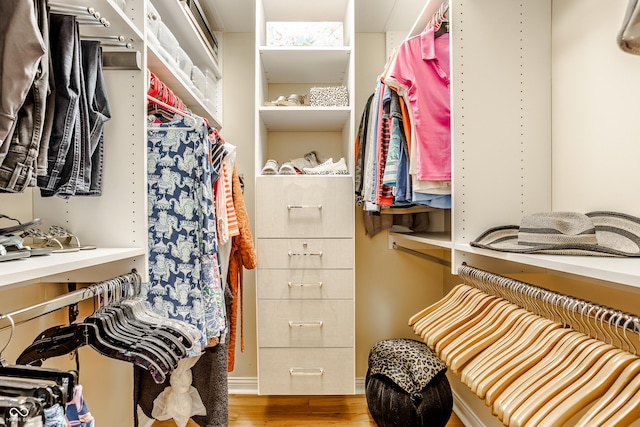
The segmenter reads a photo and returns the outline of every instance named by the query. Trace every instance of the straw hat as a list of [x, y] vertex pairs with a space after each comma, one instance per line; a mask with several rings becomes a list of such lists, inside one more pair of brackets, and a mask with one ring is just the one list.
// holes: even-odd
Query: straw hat
[[560, 212], [536, 213], [524, 216], [520, 226], [502, 226], [489, 229], [471, 243], [471, 246], [508, 252], [525, 253], [540, 253], [562, 255], [584, 255], [599, 256], [640, 257], [640, 218], [620, 213], [601, 211], [584, 214], [573, 212]]

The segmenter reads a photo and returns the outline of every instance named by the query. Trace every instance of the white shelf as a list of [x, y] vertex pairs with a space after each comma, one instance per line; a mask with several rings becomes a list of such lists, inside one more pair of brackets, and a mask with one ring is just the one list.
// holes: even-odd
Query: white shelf
[[177, 74], [172, 66], [168, 64], [154, 46], [147, 45], [147, 60], [148, 68], [165, 84], [176, 94], [193, 113], [208, 119], [211, 126], [220, 129], [221, 123], [214, 111], [205, 104], [198, 93], [194, 89], [190, 81], [186, 81], [184, 78]]
[[616, 283], [634, 288], [640, 289], [640, 259], [584, 256], [545, 255], [521, 254], [496, 251], [472, 247], [468, 244], [455, 244], [455, 250], [465, 253], [474, 254], [530, 266], [542, 268], [564, 273]]
[[405, 240], [425, 244], [425, 245], [440, 248], [451, 249], [452, 247], [451, 237], [450, 233], [441, 232], [423, 233], [403, 233], [391, 232], [389, 234], [391, 239], [401, 242]]
[[259, 51], [264, 74], [269, 84], [280, 83], [300, 83], [319, 84], [324, 83], [345, 84], [347, 75], [351, 51], [350, 47], [261, 47]]
[[350, 117], [351, 109], [348, 107], [259, 107], [260, 116], [269, 131], [296, 131], [319, 132], [342, 131], [347, 124]]
[[80, 269], [98, 266], [107, 263], [140, 256], [147, 256], [144, 248], [99, 248], [92, 250], [84, 250], [68, 253], [54, 253], [48, 256], [31, 257], [19, 260], [7, 261], [0, 263], [0, 287], [33, 281], [46, 282], [46, 277]]
[[210, 68], [219, 79], [222, 75], [218, 63], [209, 50], [208, 43], [204, 41], [203, 37], [200, 33], [201, 30], [195, 26], [191, 19], [190, 14], [186, 5], [183, 1], [175, 0], [162, 0], [152, 2], [161, 17], [162, 22], [164, 22], [178, 40], [180, 46], [184, 51], [188, 53], [193, 63], [201, 69]]

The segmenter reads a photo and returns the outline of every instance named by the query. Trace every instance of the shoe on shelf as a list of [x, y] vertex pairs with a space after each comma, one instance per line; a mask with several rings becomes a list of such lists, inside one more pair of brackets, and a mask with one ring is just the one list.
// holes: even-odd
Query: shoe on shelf
[[64, 249], [68, 249], [72, 250], [76, 249], [83, 250], [87, 250], [96, 249], [96, 246], [90, 245], [82, 245], [77, 235], [60, 226], [54, 226], [49, 227], [49, 234], [59, 241]]
[[296, 170], [290, 162], [285, 162], [287, 163], [283, 163], [279, 169], [278, 173], [281, 175], [295, 175], [297, 174]]
[[78, 247], [74, 247], [66, 246], [56, 237], [51, 234], [51, 232], [47, 233], [38, 228], [32, 228], [23, 232], [22, 237], [28, 237], [32, 239], [32, 243], [28, 244], [35, 256], [37, 252], [43, 252], [47, 250], [50, 252], [59, 253], [76, 252], [81, 249]]
[[320, 158], [316, 151], [307, 152], [302, 158], [292, 159], [291, 158], [290, 163], [301, 173], [303, 173], [304, 168], [312, 168], [317, 166], [321, 163]]
[[26, 222], [22, 222], [16, 219], [0, 213], [0, 219], [6, 219], [16, 223], [18, 223], [13, 225], [4, 227], [0, 227], [0, 235], [5, 235], [12, 234], [18, 232], [27, 230], [34, 227], [43, 221], [40, 219], [35, 219], [31, 221]]
[[268, 159], [270, 160], [267, 160], [264, 166], [261, 171], [262, 176], [263, 175], [278, 175], [279, 165], [277, 161], [272, 159]]
[[274, 100], [264, 102], [264, 106], [277, 106], [284, 105], [283, 103], [287, 101], [287, 98], [284, 96], [280, 96]]
[[348, 174], [348, 171], [345, 160], [343, 157], [339, 161], [334, 163], [332, 158], [315, 167], [311, 168], [303, 168], [305, 174], [320, 175], [344, 175]]
[[291, 94], [287, 97], [283, 96], [279, 96], [274, 100], [264, 102], [264, 106], [301, 106], [305, 105], [306, 95]]

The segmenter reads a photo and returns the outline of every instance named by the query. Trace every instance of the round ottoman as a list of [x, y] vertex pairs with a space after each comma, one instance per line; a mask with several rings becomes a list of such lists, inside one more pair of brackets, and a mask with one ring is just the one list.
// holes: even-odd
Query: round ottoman
[[381, 427], [445, 427], [452, 413], [453, 405], [452, 391], [446, 376], [446, 366], [428, 347], [425, 343], [409, 339], [391, 339], [377, 342], [369, 352], [368, 369], [365, 380], [366, 398], [369, 411], [376, 424]]

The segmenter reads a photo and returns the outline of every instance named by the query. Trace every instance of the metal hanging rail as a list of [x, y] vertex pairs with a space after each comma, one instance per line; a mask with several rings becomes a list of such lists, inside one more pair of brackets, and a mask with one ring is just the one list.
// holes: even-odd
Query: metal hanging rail
[[0, 314], [0, 331], [14, 326], [12, 324], [17, 325], [66, 307], [71, 306], [85, 300], [95, 297], [100, 294], [105, 292], [105, 288], [109, 290], [109, 285], [121, 279], [133, 283], [141, 283], [141, 278], [135, 271], [103, 282], [93, 284], [86, 287], [37, 304], [14, 311], [10, 313]]

